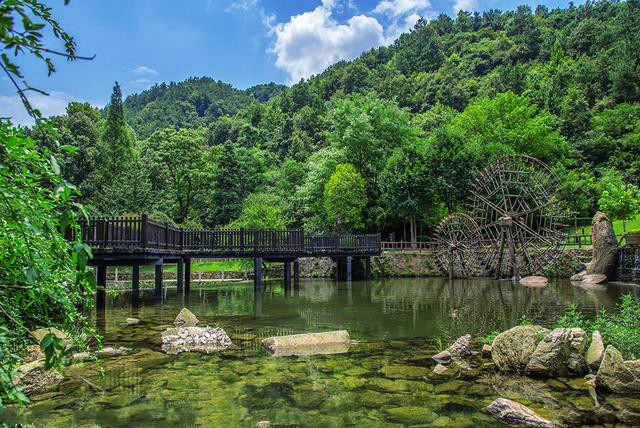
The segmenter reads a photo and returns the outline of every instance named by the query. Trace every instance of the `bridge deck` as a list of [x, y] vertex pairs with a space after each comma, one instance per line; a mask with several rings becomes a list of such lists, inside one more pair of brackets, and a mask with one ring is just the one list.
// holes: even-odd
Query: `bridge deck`
[[380, 234], [355, 234], [305, 235], [304, 229], [209, 229], [195, 230], [176, 227], [150, 219], [145, 215], [134, 217], [97, 218], [81, 222], [80, 229], [82, 240], [92, 248], [94, 255], [94, 263], [106, 260], [126, 262], [133, 259], [141, 260], [163, 258], [245, 258], [282, 259], [304, 257], [369, 257], [381, 254]]

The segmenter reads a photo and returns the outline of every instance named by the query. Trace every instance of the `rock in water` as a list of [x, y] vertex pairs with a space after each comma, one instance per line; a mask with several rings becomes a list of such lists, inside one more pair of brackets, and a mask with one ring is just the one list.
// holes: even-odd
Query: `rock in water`
[[441, 364], [438, 364], [434, 367], [433, 372], [438, 375], [442, 375], [446, 373], [448, 369], [447, 367]]
[[492, 414], [502, 422], [515, 427], [529, 427], [554, 428], [555, 426], [552, 422], [541, 417], [528, 407], [513, 401], [503, 398], [498, 398], [487, 407], [488, 412]]
[[570, 281], [575, 282], [579, 282], [583, 280], [586, 275], [586, 270], [584, 270], [570, 277]]
[[327, 332], [299, 334], [294, 335], [270, 337], [262, 340], [261, 344], [263, 348], [272, 353], [279, 355], [293, 355], [298, 351], [302, 352], [306, 355], [311, 355], [303, 350], [309, 348], [320, 354], [324, 346], [332, 348], [337, 345], [341, 348], [351, 343], [349, 333], [345, 330]]
[[44, 360], [38, 360], [18, 367], [16, 370], [17, 374], [12, 379], [14, 383], [22, 387], [22, 391], [25, 395], [30, 396], [41, 394], [58, 385], [64, 377], [54, 369], [44, 369]]
[[67, 334], [58, 329], [54, 327], [48, 328], [43, 328], [32, 331], [31, 333], [38, 343], [39, 344], [42, 340], [46, 334], [51, 333], [57, 338], [62, 340], [65, 348], [72, 346], [72, 341]]
[[607, 280], [607, 276], [603, 274], [591, 274], [589, 275], [584, 275], [581, 281], [582, 284], [601, 284], [606, 282]]
[[492, 359], [497, 368], [504, 371], [508, 371], [517, 372], [524, 371], [528, 363], [538, 344], [545, 335], [549, 333], [549, 330], [543, 327], [535, 325], [529, 325], [525, 326], [517, 326], [498, 335], [494, 340], [492, 344]]
[[603, 358], [604, 354], [604, 346], [602, 337], [599, 331], [594, 331], [592, 335], [592, 340], [590, 345], [585, 356], [586, 363], [592, 370], [597, 371]]
[[432, 359], [439, 363], [449, 363], [452, 357], [451, 353], [447, 350], [445, 350], [433, 356]]
[[549, 333], [539, 342], [526, 367], [525, 371], [530, 374], [541, 375], [551, 377], [573, 375], [583, 375], [587, 370], [587, 365], [584, 356], [586, 350], [587, 340], [586, 333], [580, 328], [557, 328]]
[[192, 327], [196, 326], [199, 321], [193, 313], [186, 308], [183, 308], [177, 316], [174, 321], [174, 325], [184, 327]]
[[470, 348], [471, 335], [466, 335], [457, 339], [448, 349], [449, 352], [453, 358], [465, 358], [471, 356], [472, 352]]
[[624, 361], [622, 354], [614, 346], [610, 345], [606, 349], [601, 363], [596, 376], [596, 386], [600, 388], [604, 388], [616, 393], [625, 394], [636, 394], [640, 393], [640, 360], [636, 360]]
[[163, 351], [169, 354], [178, 354], [184, 352], [194, 352], [209, 353], [222, 351], [232, 344], [231, 340], [222, 328], [204, 327], [178, 327], [176, 328], [169, 328], [162, 333], [162, 347]]
[[596, 274], [603, 274], [610, 278], [614, 278], [617, 261], [618, 251], [619, 249], [615, 233], [611, 222], [603, 212], [597, 212], [592, 221], [592, 243], [593, 253], [591, 262], [587, 263], [586, 268], [587, 275]]
[[485, 358], [490, 358], [492, 354], [492, 349], [491, 345], [485, 344], [482, 348], [482, 356]]
[[270, 428], [271, 426], [271, 425], [270, 421], [260, 421], [256, 423], [256, 428]]
[[140, 320], [136, 318], [127, 318], [126, 320], [126, 324], [130, 326], [132, 325], [136, 325], [140, 323]]
[[519, 282], [520, 284], [524, 286], [536, 288], [541, 287], [546, 287], [548, 284], [548, 280], [546, 277], [542, 276], [526, 276], [528, 277], [521, 278]]

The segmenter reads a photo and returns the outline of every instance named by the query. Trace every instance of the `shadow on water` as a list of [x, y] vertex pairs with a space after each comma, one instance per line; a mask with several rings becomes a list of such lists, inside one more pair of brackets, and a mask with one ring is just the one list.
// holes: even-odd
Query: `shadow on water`
[[[74, 366], [60, 387], [38, 398], [29, 409], [11, 409], [0, 416], [3, 422], [65, 427], [248, 427], [265, 418], [279, 424], [295, 424], [301, 427], [324, 426], [374, 426], [385, 423], [406, 426], [430, 423], [436, 417], [447, 417], [463, 426], [495, 426], [495, 422], [479, 411], [496, 394], [493, 388], [470, 387], [483, 379], [459, 379], [452, 393], [442, 384], [421, 378], [433, 366], [430, 356], [437, 351], [434, 338], [449, 340], [464, 334], [482, 335], [514, 326], [523, 315], [545, 325], [560, 314], [566, 304], [575, 304], [590, 314], [601, 308], [613, 309], [623, 293], [639, 294], [637, 287], [610, 286], [586, 291], [559, 280], [542, 289], [526, 288], [510, 282], [480, 279], [447, 281], [440, 278], [340, 282], [304, 279], [297, 289], [267, 280], [261, 293], [255, 293], [252, 284], [236, 284], [193, 290], [185, 296], [167, 288], [161, 301], [153, 298], [153, 291], [143, 290], [136, 301], [126, 292], [108, 298], [104, 312], [95, 310], [90, 314], [107, 346], [134, 348], [133, 354], [102, 361], [105, 377], [94, 364]], [[161, 353], [161, 332], [170, 326], [181, 307], [188, 307], [204, 325], [221, 325], [234, 342], [234, 348], [216, 355], [186, 354], [171, 356]], [[260, 339], [271, 336], [345, 328], [360, 344], [345, 354], [307, 357], [270, 357], [260, 349]], [[409, 375], [390, 372], [385, 367], [409, 366]], [[420, 414], [404, 414], [398, 409], [426, 407]], [[128, 327], [124, 321], [129, 317], [140, 318], [141, 324]]]

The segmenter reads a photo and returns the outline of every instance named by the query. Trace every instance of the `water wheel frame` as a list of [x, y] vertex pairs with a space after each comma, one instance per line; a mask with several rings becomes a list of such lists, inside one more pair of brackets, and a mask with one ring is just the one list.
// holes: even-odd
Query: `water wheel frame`
[[492, 163], [479, 173], [471, 186], [469, 202], [469, 214], [479, 226], [481, 238], [479, 251], [483, 267], [498, 278], [509, 277], [517, 281], [521, 274], [540, 274], [557, 259], [566, 236], [565, 231], [568, 213], [557, 192], [560, 188], [560, 180], [550, 167], [538, 159], [527, 156], [506, 156]]
[[438, 266], [441, 271], [449, 276], [450, 280], [456, 277], [468, 277], [473, 275], [476, 271], [478, 265], [477, 250], [477, 246], [481, 237], [480, 230], [473, 218], [465, 214], [458, 213], [449, 215], [440, 222], [435, 231], [435, 238], [436, 248], [435, 253]]

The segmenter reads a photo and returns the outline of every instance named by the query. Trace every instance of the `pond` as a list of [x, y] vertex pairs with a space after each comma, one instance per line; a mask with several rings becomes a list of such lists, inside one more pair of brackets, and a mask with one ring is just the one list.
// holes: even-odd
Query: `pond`
[[[128, 292], [109, 298], [104, 316], [91, 315], [107, 346], [133, 348], [133, 354], [102, 360], [103, 377], [94, 363], [73, 366], [58, 389], [36, 398], [28, 410], [12, 408], [0, 416], [4, 423], [31, 423], [38, 427], [166, 428], [201, 427], [254, 427], [257, 421], [268, 420], [277, 427], [369, 427], [396, 428], [412, 426], [482, 427], [503, 426], [482, 410], [496, 397], [517, 394], [529, 380], [502, 379], [491, 370], [482, 370], [482, 359], [472, 369], [452, 377], [435, 377], [431, 372], [435, 363], [430, 357], [462, 334], [479, 336], [516, 325], [523, 316], [546, 325], [570, 302], [589, 312], [604, 307], [612, 310], [623, 292], [637, 293], [637, 288], [611, 285], [601, 289], [581, 289], [561, 280], [541, 289], [526, 288], [508, 281], [427, 278], [341, 283], [325, 280], [302, 280], [298, 290], [286, 290], [279, 282], [266, 282], [263, 292], [254, 296], [253, 284], [236, 284], [207, 289], [195, 289], [185, 296], [177, 296], [175, 289], [168, 289], [162, 302], [143, 292], [140, 304], [132, 305]], [[160, 335], [185, 305], [202, 321], [199, 325], [221, 325], [236, 345], [220, 354], [185, 353], [171, 356], [162, 353]], [[260, 349], [260, 339], [271, 335], [346, 329], [357, 343], [345, 354], [294, 357], [272, 357]], [[535, 381], [555, 402], [584, 403], [589, 393], [573, 380]], [[546, 415], [550, 410], [548, 403], [527, 402], [525, 396], [521, 401]], [[140, 318], [141, 323], [132, 327], [125, 324], [126, 317]]]

